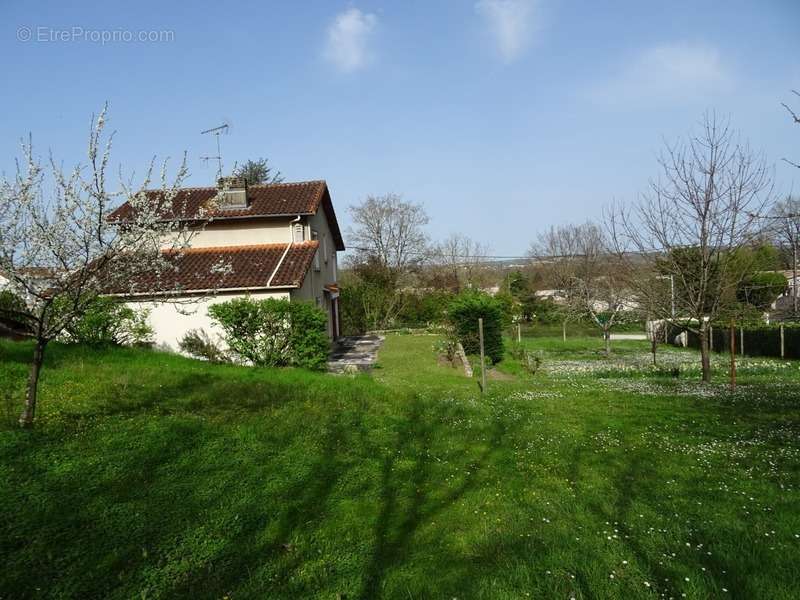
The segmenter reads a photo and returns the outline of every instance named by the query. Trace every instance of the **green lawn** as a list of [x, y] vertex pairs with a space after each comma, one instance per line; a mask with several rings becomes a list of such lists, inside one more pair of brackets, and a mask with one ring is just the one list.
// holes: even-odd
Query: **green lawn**
[[740, 389], [730, 394], [724, 383], [725, 356], [716, 357], [719, 375], [709, 387], [697, 383], [696, 355], [690, 351], [661, 350], [654, 368], [644, 342], [614, 342], [614, 356], [605, 358], [598, 338], [525, 338], [525, 346], [543, 356], [542, 369], [532, 378], [511, 363], [490, 377], [488, 394], [481, 396], [475, 381], [436, 361], [433, 336], [390, 335], [372, 377], [346, 377], [212, 365], [155, 352], [132, 350], [101, 351], [53, 346], [46, 359], [37, 430], [14, 429], [30, 346], [0, 342], [0, 399], [5, 420], [0, 427], [0, 597], [115, 598], [599, 598], [798, 598], [796, 566], [800, 556], [800, 363], [751, 359], [740, 365]]

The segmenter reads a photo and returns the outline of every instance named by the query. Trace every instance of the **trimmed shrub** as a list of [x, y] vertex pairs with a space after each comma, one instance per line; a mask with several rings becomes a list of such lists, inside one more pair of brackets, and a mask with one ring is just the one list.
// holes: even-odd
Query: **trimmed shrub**
[[239, 298], [210, 306], [208, 313], [223, 329], [225, 341], [233, 355], [243, 361], [249, 362], [256, 366], [296, 366], [319, 370], [324, 368], [328, 357], [329, 341], [327, 334], [327, 318], [325, 312], [310, 304], [274, 299], [255, 300], [248, 298]]
[[81, 316], [68, 323], [61, 336], [62, 340], [68, 343], [77, 343], [95, 346], [112, 345], [146, 345], [152, 341], [153, 330], [148, 323], [149, 312], [145, 310], [135, 310], [127, 306], [115, 298], [109, 297], [96, 297], [89, 303]]
[[291, 323], [291, 331], [290, 342], [293, 364], [302, 367], [315, 370], [321, 370], [325, 369], [330, 348], [330, 342], [327, 332], [327, 316], [324, 311], [308, 303], [296, 303], [290, 303]]
[[448, 320], [453, 327], [459, 340], [462, 344], [466, 353], [475, 355], [480, 353], [478, 329], [478, 319], [483, 317], [484, 341], [485, 354], [493, 364], [502, 361], [504, 349], [502, 334], [503, 318], [503, 311], [501, 303], [487, 294], [470, 291], [456, 296], [448, 307]]

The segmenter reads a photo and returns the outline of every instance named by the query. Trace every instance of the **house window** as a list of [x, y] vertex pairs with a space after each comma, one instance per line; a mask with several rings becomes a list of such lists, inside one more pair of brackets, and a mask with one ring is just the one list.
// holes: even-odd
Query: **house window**
[[322, 254], [325, 264], [328, 264], [328, 256], [327, 239], [327, 235], [323, 233], [322, 240]]
[[[320, 252], [318, 248], [314, 256], [314, 267], [315, 271], [320, 271], [320, 260], [319, 256]], [[311, 240], [318, 240], [318, 232], [312, 229], [311, 234]]]

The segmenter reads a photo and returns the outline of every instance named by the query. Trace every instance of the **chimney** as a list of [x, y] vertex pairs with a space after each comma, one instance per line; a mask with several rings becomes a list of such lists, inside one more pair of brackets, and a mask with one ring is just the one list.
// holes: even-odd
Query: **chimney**
[[246, 178], [240, 177], [220, 177], [217, 182], [218, 194], [218, 206], [219, 210], [247, 208], [248, 204], [247, 195], [247, 183]]

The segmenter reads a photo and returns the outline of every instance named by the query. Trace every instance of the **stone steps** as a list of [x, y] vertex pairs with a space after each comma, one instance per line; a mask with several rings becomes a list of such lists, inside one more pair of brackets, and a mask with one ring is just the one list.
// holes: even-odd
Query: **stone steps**
[[374, 335], [365, 335], [363, 336], [349, 336], [341, 338], [335, 343], [327, 365], [329, 372], [341, 374], [347, 373], [370, 372], [377, 359], [377, 353], [384, 340], [384, 336]]

